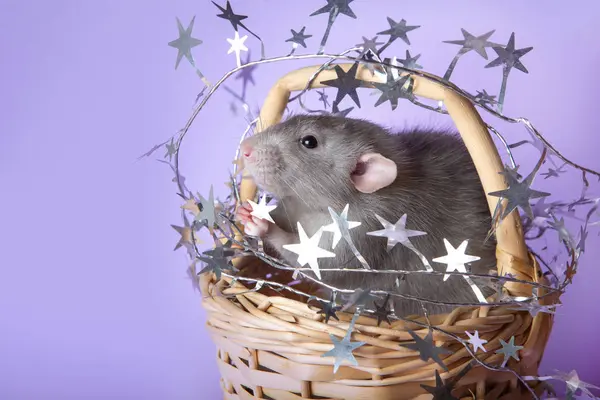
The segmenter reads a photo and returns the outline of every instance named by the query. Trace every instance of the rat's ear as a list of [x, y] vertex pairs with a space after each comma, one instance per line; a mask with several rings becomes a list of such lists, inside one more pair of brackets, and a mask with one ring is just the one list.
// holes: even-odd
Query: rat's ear
[[378, 153], [366, 153], [361, 156], [358, 161], [355, 170], [352, 174], [351, 178], [357, 190], [364, 193], [373, 193], [383, 188], [388, 186], [394, 182], [397, 176], [397, 166], [395, 162], [385, 157]]

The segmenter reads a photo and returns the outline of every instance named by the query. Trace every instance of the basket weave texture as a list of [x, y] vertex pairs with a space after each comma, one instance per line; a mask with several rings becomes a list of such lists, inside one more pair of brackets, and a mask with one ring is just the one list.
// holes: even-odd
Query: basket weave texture
[[[400, 346], [413, 341], [407, 330], [412, 330], [423, 338], [429, 331], [416, 323], [396, 321], [378, 326], [375, 317], [359, 316], [350, 339], [367, 343], [353, 352], [359, 366], [343, 363], [337, 372], [333, 373], [333, 359], [320, 356], [332, 348], [330, 333], [342, 339], [348, 328], [353, 314], [338, 312], [339, 321], [331, 320], [326, 324], [320, 314], [300, 299], [287, 298], [272, 290], [252, 291], [238, 281], [232, 283], [226, 276], [217, 282], [214, 274], [205, 274], [199, 279], [203, 296], [202, 304], [207, 313], [207, 328], [217, 348], [217, 360], [225, 399], [271, 399], [282, 400], [301, 399], [372, 400], [431, 399], [432, 395], [423, 389], [421, 385], [435, 386], [435, 369], [439, 370], [442, 380], [456, 376], [473, 359], [462, 345], [446, 335], [434, 331], [433, 338], [437, 347], [443, 344], [454, 353], [440, 357], [449, 370], [444, 372], [433, 360], [422, 361], [417, 352]], [[506, 342], [514, 335], [516, 344], [524, 347], [519, 353], [521, 361], [511, 360], [506, 365], [522, 376], [535, 376], [552, 326], [552, 314], [540, 312], [533, 318], [527, 311], [513, 310], [514, 306], [481, 306], [477, 307], [460, 307], [447, 314], [429, 316], [430, 324], [468, 340], [465, 331], [479, 331], [481, 338], [487, 340], [485, 353], [479, 350], [476, 355], [481, 361], [496, 366], [502, 363], [503, 355], [494, 352], [501, 348], [500, 339]], [[482, 120], [470, 101], [459, 94], [425, 77], [413, 75], [415, 95], [443, 102], [469, 150], [486, 193], [506, 188], [499, 154]], [[496, 230], [498, 271], [500, 275], [510, 273], [520, 280], [543, 284], [537, 261], [527, 252], [518, 214], [514, 212], [500, 222]], [[453, 395], [460, 399], [527, 399], [532, 397], [512, 373], [492, 371], [477, 365], [456, 383]], [[302, 90], [319, 66], [294, 71], [280, 79], [270, 91], [261, 110], [259, 132], [280, 121], [292, 91]], [[512, 296], [532, 296], [532, 286], [508, 281], [503, 288]], [[240, 190], [240, 200], [255, 199], [257, 189], [251, 180], [243, 179]], [[245, 256], [234, 260], [236, 267], [246, 272], [266, 266]], [[311, 86], [315, 88], [322, 87], [319, 82], [335, 78], [333, 70], [321, 71]], [[358, 79], [369, 81], [376, 79], [365, 67], [358, 70]], [[487, 197], [491, 212], [495, 209], [497, 198]], [[529, 385], [540, 395], [542, 386], [532, 381]], [[540, 304], [550, 304], [551, 298], [540, 299]], [[424, 317], [414, 317], [413, 321], [425, 323]], [[346, 72], [353, 64], [340, 64]], [[547, 294], [540, 288], [538, 295]]]

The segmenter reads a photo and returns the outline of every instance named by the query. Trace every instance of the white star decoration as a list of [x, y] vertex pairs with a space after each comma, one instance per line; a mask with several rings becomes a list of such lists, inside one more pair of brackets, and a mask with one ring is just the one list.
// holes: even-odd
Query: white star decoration
[[569, 374], [560, 374], [558, 378], [562, 378], [566, 383], [569, 390], [574, 394], [579, 390], [580, 390], [586, 395], [591, 398], [594, 398], [592, 392], [587, 388], [600, 389], [597, 386], [583, 382], [580, 379], [576, 371], [572, 370]]
[[472, 345], [473, 345], [473, 349], [476, 354], [478, 348], [482, 348], [481, 349], [483, 352], [487, 352], [483, 345], [489, 341], [480, 338], [479, 336], [479, 332], [477, 330], [472, 334], [471, 334], [467, 331], [465, 331], [469, 338], [468, 342]]
[[248, 203], [252, 206], [252, 210], [251, 215], [257, 217], [257, 218], [266, 220], [272, 223], [276, 223], [272, 218], [269, 213], [274, 210], [278, 206], [268, 206], [266, 203], [266, 195], [263, 195], [260, 200], [258, 204], [248, 199]]
[[[432, 261], [439, 263], [447, 264], [446, 272], [455, 272], [467, 273], [465, 265], [467, 263], [479, 260], [480, 257], [465, 254], [466, 248], [468, 244], [468, 240], [463, 241], [458, 248], [455, 249], [444, 237], [444, 243], [448, 254], [445, 256], [433, 259]], [[450, 275], [446, 274], [443, 278], [445, 282]]]
[[335, 253], [330, 252], [319, 247], [318, 245], [323, 232], [322, 228], [317, 231], [310, 239], [299, 222], [297, 222], [298, 231], [300, 243], [296, 244], [283, 245], [283, 248], [298, 255], [297, 263], [302, 267], [308, 264], [318, 278], [321, 279], [320, 271], [318, 265], [318, 258], [328, 258], [335, 257]]
[[410, 249], [414, 248], [409, 239], [410, 237], [417, 236], [426, 235], [426, 232], [424, 232], [413, 230], [406, 230], [406, 224], [407, 214], [405, 214], [398, 220], [396, 224], [392, 224], [376, 214], [375, 216], [384, 227], [385, 229], [366, 233], [368, 235], [373, 236], [384, 237], [388, 237], [387, 247], [390, 251], [398, 242]]
[[235, 52], [237, 65], [239, 68], [241, 65], [241, 60], [240, 55], [241, 51], [248, 51], [248, 48], [243, 44], [248, 37], [247, 34], [240, 38], [239, 33], [235, 30], [235, 35], [233, 39], [226, 38], [231, 46], [227, 54], [232, 54], [230, 53]]
[[[329, 232], [333, 233], [332, 249], [335, 249], [342, 237], [342, 232], [340, 231], [340, 227], [335, 218], [331, 224], [327, 225], [322, 228], [324, 232]], [[349, 207], [348, 203], [343, 210], [340, 216], [342, 220], [347, 226], [348, 230], [352, 229], [361, 225], [361, 222], [347, 221], [348, 215], [347, 217]]]

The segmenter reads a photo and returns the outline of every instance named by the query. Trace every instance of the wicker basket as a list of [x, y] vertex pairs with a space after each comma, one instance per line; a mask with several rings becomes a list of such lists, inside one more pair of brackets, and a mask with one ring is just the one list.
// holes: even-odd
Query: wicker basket
[[[225, 399], [275, 399], [280, 400], [303, 399], [432, 399], [420, 384], [435, 386], [435, 361], [423, 362], [415, 352], [399, 345], [411, 341], [409, 329], [424, 337], [428, 331], [415, 324], [398, 321], [393, 323], [391, 328], [378, 327], [375, 319], [368, 316], [359, 316], [351, 340], [367, 343], [353, 352], [359, 366], [344, 364], [333, 374], [333, 358], [322, 358], [321, 354], [331, 349], [330, 333], [340, 337], [345, 336], [352, 314], [338, 313], [339, 321], [324, 323], [322, 316], [300, 299], [287, 298], [273, 291], [250, 291], [238, 281], [231, 286], [228, 277], [217, 283], [214, 274], [203, 274], [199, 280], [204, 297], [202, 304], [208, 314], [207, 328], [218, 349], [218, 366]], [[507, 365], [521, 375], [535, 376], [552, 326], [552, 314], [539, 313], [534, 319], [528, 312], [502, 307], [458, 307], [448, 314], [430, 316], [430, 323], [466, 339], [465, 331], [478, 330], [487, 343], [485, 353], [478, 351], [477, 356], [488, 364], [499, 365], [503, 356], [494, 352], [501, 348], [499, 338], [507, 342], [514, 335], [516, 344], [525, 347], [520, 352], [521, 362], [511, 359]], [[414, 76], [414, 94], [422, 97], [443, 102], [470, 152], [486, 193], [506, 188], [499, 154], [481, 118], [470, 101], [453, 91], [425, 77]], [[543, 283], [537, 263], [526, 249], [518, 212], [513, 212], [501, 222], [496, 231], [498, 274], [512, 273], [517, 279]], [[457, 382], [453, 395], [461, 399], [529, 399], [532, 395], [511, 373], [495, 372], [477, 365]], [[270, 91], [262, 109], [259, 131], [280, 121], [292, 91], [302, 90], [319, 67], [315, 66], [293, 71], [279, 80]], [[441, 374], [442, 380], [455, 376], [471, 361], [471, 357], [459, 343], [441, 334], [433, 333], [438, 346], [446, 341], [454, 353], [442, 359], [450, 371]], [[532, 296], [532, 286], [508, 281], [504, 287], [512, 296]], [[256, 196], [256, 188], [252, 181], [245, 179], [241, 186], [241, 200], [252, 199]], [[317, 82], [335, 78], [333, 70], [321, 71], [312, 88], [324, 87]], [[359, 79], [369, 81], [376, 79], [366, 68], [360, 67], [358, 74]], [[248, 257], [233, 260], [240, 269], [249, 268]], [[491, 212], [495, 209], [498, 198], [487, 196]], [[544, 388], [533, 380], [530, 385], [539, 395]], [[539, 302], [546, 305], [552, 300], [547, 297]], [[342, 64], [346, 72], [353, 64]]]

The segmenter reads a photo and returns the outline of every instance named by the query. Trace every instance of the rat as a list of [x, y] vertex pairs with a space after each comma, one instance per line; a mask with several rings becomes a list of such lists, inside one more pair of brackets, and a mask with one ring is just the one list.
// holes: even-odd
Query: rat
[[[246, 170], [258, 186], [276, 198], [278, 206], [269, 213], [273, 222], [251, 215], [252, 207], [245, 203], [238, 208], [236, 216], [245, 226], [246, 234], [262, 238], [266, 252], [297, 266], [298, 255], [283, 247], [287, 245], [299, 243], [298, 221], [309, 238], [333, 222], [328, 206], [338, 214], [348, 205], [347, 220], [361, 223], [349, 230], [352, 242], [372, 270], [425, 270], [424, 264], [416, 253], [400, 243], [388, 249], [388, 239], [366, 233], [385, 229], [377, 215], [394, 225], [405, 215], [406, 229], [427, 233], [410, 237], [411, 244], [424, 256], [435, 271], [445, 272], [448, 265], [431, 261], [447, 254], [444, 238], [455, 248], [468, 239], [465, 254], [476, 256], [479, 260], [466, 264], [468, 273], [488, 274], [496, 268], [494, 237], [487, 237], [492, 222], [483, 188], [472, 160], [460, 136], [452, 131], [417, 128], [394, 133], [370, 121], [331, 115], [295, 115], [244, 140], [241, 145], [241, 152]], [[442, 275], [420, 274], [407, 274], [397, 282], [396, 275], [366, 273], [349, 244], [343, 238], [332, 249], [333, 233], [321, 231], [319, 247], [333, 253], [336, 257], [318, 258], [319, 268], [355, 268], [360, 271], [321, 271], [322, 282], [340, 289], [367, 289], [406, 294], [426, 299], [450, 303], [479, 303], [465, 278], [453, 274], [444, 282]], [[399, 315], [422, 315], [424, 310], [430, 313], [447, 313], [455, 307], [394, 297], [394, 311]], [[471, 278], [487, 297], [491, 293], [486, 278]]]

